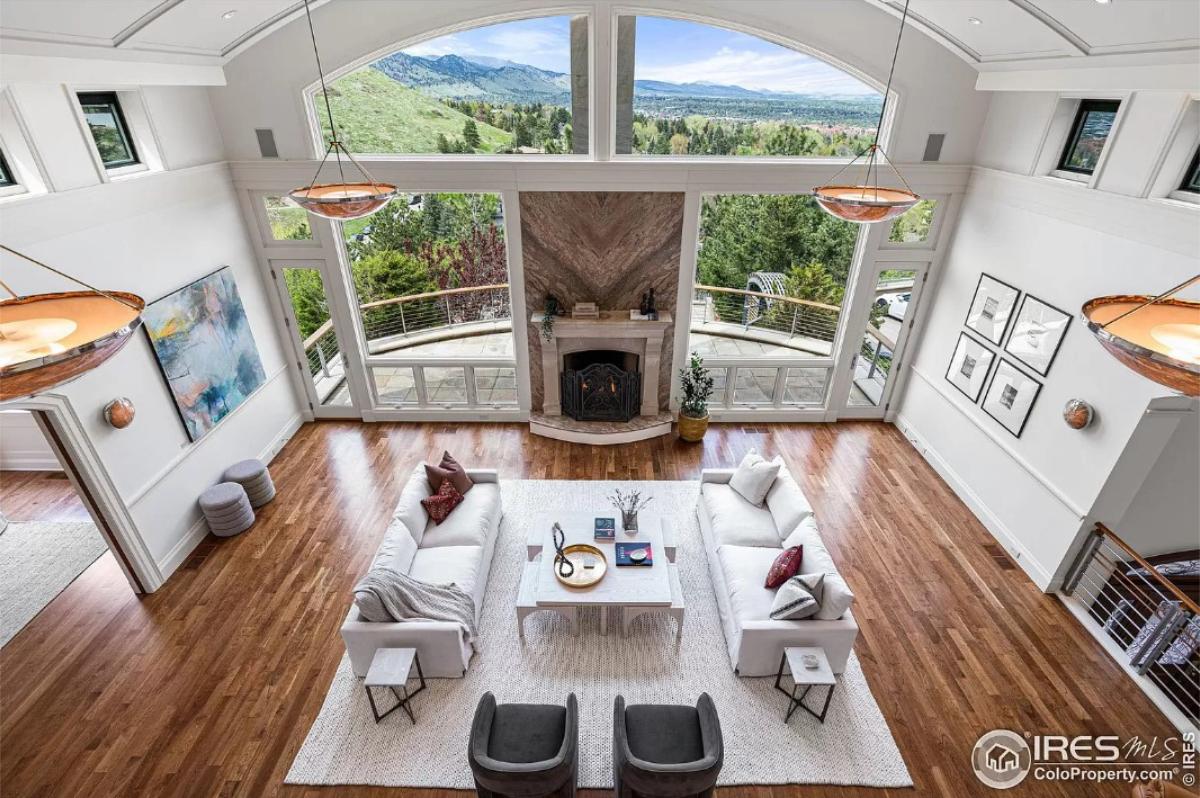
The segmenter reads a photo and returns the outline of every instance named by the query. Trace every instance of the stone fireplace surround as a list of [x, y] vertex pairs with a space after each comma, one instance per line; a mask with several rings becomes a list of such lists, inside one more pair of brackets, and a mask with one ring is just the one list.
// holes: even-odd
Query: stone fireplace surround
[[[554, 321], [552, 339], [541, 341], [541, 360], [544, 398], [542, 411], [531, 414], [531, 431], [543, 436], [583, 443], [614, 444], [655, 437], [671, 432], [671, 415], [659, 402], [659, 377], [664, 347], [673, 344], [665, 335], [672, 326], [672, 314], [660, 312], [658, 320], [630, 320], [628, 311], [602, 311], [600, 319], [576, 319], [561, 316]], [[562, 413], [560, 389], [564, 355], [587, 350], [613, 350], [637, 355], [642, 384], [640, 415], [629, 422], [575, 421]], [[534, 313], [531, 319], [534, 330], [541, 331], [542, 313]]]

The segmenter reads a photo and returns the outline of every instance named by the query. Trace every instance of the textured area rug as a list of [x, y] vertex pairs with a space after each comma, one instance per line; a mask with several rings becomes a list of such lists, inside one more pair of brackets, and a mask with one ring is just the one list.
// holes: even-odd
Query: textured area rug
[[80, 574], [107, 550], [107, 546], [95, 525], [89, 522], [65, 523], [32, 522], [28, 523], [11, 522], [0, 537], [0, 647], [13, 637]]
[[[702, 691], [714, 698], [724, 734], [725, 760], [719, 784], [827, 784], [890, 787], [912, 786], [910, 775], [854, 655], [834, 694], [824, 726], [800, 711], [785, 725], [786, 698], [773, 689], [773, 678], [741, 679], [731, 670], [695, 513], [697, 482], [506, 481], [501, 484], [505, 515], [496, 545], [480, 630], [480, 647], [464, 679], [429, 679], [429, 688], [414, 699], [415, 727], [401, 711], [375, 725], [361, 684], [344, 655], [321, 710], [285, 779], [292, 784], [353, 784], [471, 789], [473, 784], [466, 758], [470, 724], [478, 698], [490, 689], [500, 702], [564, 704], [568, 693], [576, 692], [580, 705], [579, 787], [611, 788], [612, 705], [618, 692], [631, 703], [693, 704]], [[534, 513], [596, 508], [597, 514], [610, 514], [605, 497], [613, 488], [633, 485], [654, 498], [653, 509], [672, 519], [678, 540], [677, 560], [687, 608], [682, 643], [676, 644], [672, 620], [663, 616], [644, 616], [636, 621], [626, 639], [614, 623], [607, 636], [598, 634], [599, 612], [583, 613], [579, 637], [571, 636], [566, 622], [551, 612], [534, 613], [526, 621], [526, 641], [518, 639], [514, 606], [525, 556], [525, 529]]]

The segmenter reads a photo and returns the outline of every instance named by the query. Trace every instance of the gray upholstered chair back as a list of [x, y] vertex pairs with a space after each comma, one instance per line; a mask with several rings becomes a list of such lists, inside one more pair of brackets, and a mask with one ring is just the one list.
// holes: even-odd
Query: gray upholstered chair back
[[716, 708], [710, 696], [706, 692], [699, 697], [696, 707], [653, 705], [626, 705], [623, 696], [617, 696], [614, 708], [614, 791], [616, 798], [689, 798], [693, 796], [711, 796], [723, 763], [723, 740]]
[[575, 694], [569, 694], [566, 706], [521, 704], [498, 704], [490, 691], [480, 698], [472, 725], [468, 757], [480, 798], [573, 798], [576, 792], [578, 761], [578, 706]]

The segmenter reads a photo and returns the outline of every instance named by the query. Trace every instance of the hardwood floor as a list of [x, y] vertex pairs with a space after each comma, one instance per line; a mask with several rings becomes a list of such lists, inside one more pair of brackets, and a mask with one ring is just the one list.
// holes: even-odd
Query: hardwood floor
[[[74, 795], [367, 796], [401, 793], [380, 788], [286, 788], [283, 777], [317, 713], [343, 650], [338, 630], [348, 605], [348, 590], [368, 565], [406, 476], [417, 461], [449, 449], [464, 463], [499, 467], [503, 476], [542, 479], [691, 479], [704, 467], [733, 465], [750, 447], [785, 457], [816, 509], [825, 541], [856, 594], [855, 614], [862, 628], [855, 650], [914, 779], [915, 791], [811, 786], [723, 789], [728, 798], [995, 795], [975, 780], [968, 759], [978, 735], [995, 727], [1035, 733], [1171, 735], [1174, 730], [1055, 598], [1040, 593], [893, 426], [874, 422], [764, 426], [715, 425], [701, 446], [666, 439], [602, 449], [533, 438], [523, 425], [377, 424], [330, 422], [305, 425], [271, 466], [279, 493], [249, 533], [229, 540], [207, 539], [159, 592], [134, 598], [110, 557], [93, 566], [0, 652], [0, 791], [5, 797]], [[1053, 784], [1027, 780], [1010, 794], [1129, 796], [1129, 785]], [[440, 798], [446, 791], [420, 790], [420, 798]]]
[[46, 471], [1, 471], [0, 476], [0, 507], [9, 521], [24, 522], [38, 521], [53, 522], [73, 522], [92, 521], [91, 517], [65, 473]]

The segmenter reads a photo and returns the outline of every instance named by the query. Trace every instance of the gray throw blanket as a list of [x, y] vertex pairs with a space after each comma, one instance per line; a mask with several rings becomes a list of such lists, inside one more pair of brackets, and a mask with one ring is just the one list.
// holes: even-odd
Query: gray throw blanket
[[364, 620], [376, 622], [417, 621], [446, 621], [459, 623], [467, 633], [468, 643], [475, 649], [476, 628], [474, 599], [454, 583], [439, 585], [426, 583], [390, 568], [378, 567], [370, 570], [354, 588], [355, 604]]

